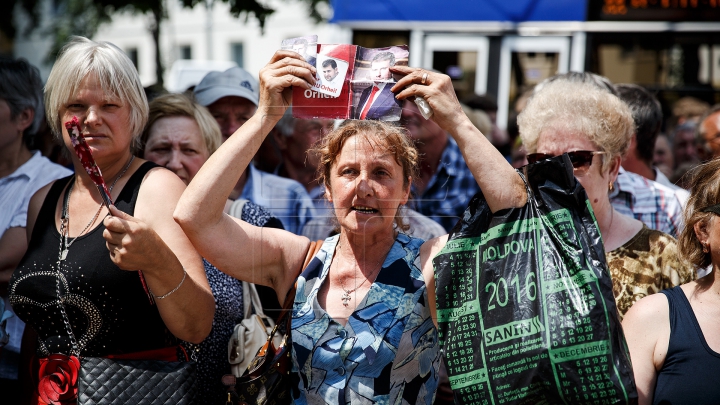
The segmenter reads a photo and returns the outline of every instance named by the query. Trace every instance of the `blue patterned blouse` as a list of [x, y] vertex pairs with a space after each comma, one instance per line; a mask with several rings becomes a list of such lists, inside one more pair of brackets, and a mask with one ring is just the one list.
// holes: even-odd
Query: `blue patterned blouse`
[[326, 239], [321, 249], [298, 279], [292, 319], [293, 369], [299, 379], [294, 395], [296, 404], [432, 404], [438, 384], [438, 369], [441, 360], [436, 329], [430, 316], [424, 279], [415, 262], [423, 241], [399, 233], [377, 278], [344, 327], [329, 316], [318, 304], [317, 293], [327, 276], [339, 235]]

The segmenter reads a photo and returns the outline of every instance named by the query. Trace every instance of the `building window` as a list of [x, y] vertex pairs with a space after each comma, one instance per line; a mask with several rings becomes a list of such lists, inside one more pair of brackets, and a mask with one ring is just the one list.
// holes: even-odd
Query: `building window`
[[243, 44], [241, 43], [232, 43], [231, 46], [231, 54], [232, 60], [236, 62], [238, 66], [242, 68], [244, 64], [243, 49]]
[[179, 53], [180, 59], [188, 60], [192, 59], [192, 47], [189, 45], [183, 45], [185, 46], [180, 46], [179, 51]]
[[128, 57], [132, 62], [134, 66], [138, 69], [138, 49], [136, 48], [128, 48], [126, 52]]

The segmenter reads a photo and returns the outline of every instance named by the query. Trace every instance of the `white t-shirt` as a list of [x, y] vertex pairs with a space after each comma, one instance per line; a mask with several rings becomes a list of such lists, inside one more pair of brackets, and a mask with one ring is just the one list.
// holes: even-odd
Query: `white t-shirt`
[[0, 238], [9, 227], [25, 227], [27, 222], [27, 212], [30, 199], [38, 190], [54, 180], [71, 175], [72, 171], [54, 163], [41, 155], [39, 151], [35, 151], [32, 157], [11, 174], [0, 179]]
[[[41, 155], [39, 151], [35, 151], [32, 157], [11, 174], [0, 179], [0, 238], [7, 229], [14, 227], [26, 227], [29, 201], [38, 190], [54, 180], [71, 175], [72, 171], [54, 163]], [[10, 337], [8, 344], [2, 349], [5, 355], [0, 360], [0, 378], [11, 379], [18, 379], [18, 363], [21, 340], [25, 324], [15, 316], [7, 319], [6, 330]], [[7, 297], [1, 297], [5, 302], [5, 308], [10, 309]]]

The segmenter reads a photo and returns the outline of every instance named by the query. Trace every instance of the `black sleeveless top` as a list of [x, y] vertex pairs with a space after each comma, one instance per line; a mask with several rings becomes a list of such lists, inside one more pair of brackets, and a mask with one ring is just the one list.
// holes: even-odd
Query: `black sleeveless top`
[[689, 302], [680, 286], [661, 291], [667, 297], [669, 306], [670, 336], [667, 354], [662, 368], [658, 374], [654, 395], [653, 404], [658, 405], [683, 404], [703, 405], [720, 404], [720, 354], [714, 351], [708, 346], [696, 317]]
[[[170, 346], [177, 343], [163, 323], [156, 306], [151, 304], [144, 290], [138, 272], [121, 270], [111, 260], [102, 235], [105, 227], [101, 224], [75, 241], [69, 249], [67, 257], [61, 264], [60, 294], [82, 356], [102, 356], [137, 352]], [[27, 251], [10, 280], [10, 301], [16, 314], [36, 331], [39, 337], [38, 355], [44, 357], [51, 353], [70, 353], [72, 344], [60, 311], [56, 287], [60, 235], [55, 224], [55, 212], [58, 200], [64, 197], [63, 190], [66, 184], [75, 178], [71, 176], [56, 181], [52, 186], [40, 210]], [[145, 174], [157, 165], [147, 161], [132, 175], [115, 202], [116, 208], [133, 216], [140, 186]]]

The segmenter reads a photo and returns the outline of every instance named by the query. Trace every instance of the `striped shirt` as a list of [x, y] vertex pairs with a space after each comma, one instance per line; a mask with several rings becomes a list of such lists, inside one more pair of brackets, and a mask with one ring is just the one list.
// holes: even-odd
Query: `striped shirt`
[[609, 194], [612, 205], [618, 212], [638, 219], [651, 229], [659, 230], [677, 238], [683, 227], [683, 210], [689, 196], [688, 191], [681, 189], [675, 190], [639, 175], [620, 168], [620, 172], [614, 184], [614, 191]]
[[446, 231], [450, 231], [462, 216], [471, 199], [480, 189], [473, 175], [467, 166], [457, 144], [453, 138], [448, 136], [448, 143], [443, 152], [437, 171], [430, 180], [422, 195], [415, 195], [415, 200], [409, 203], [413, 209], [434, 220], [444, 227]]

